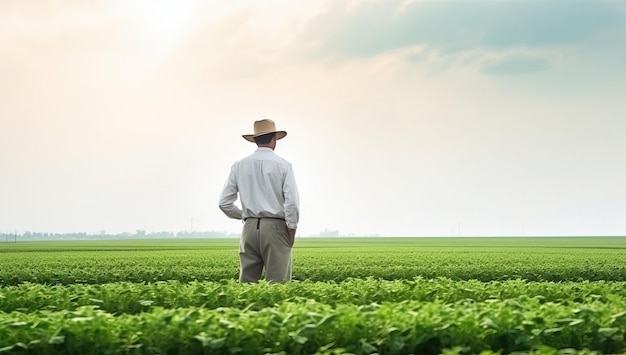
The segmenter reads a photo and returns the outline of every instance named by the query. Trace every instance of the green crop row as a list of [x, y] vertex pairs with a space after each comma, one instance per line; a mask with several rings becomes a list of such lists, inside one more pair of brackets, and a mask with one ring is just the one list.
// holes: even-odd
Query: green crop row
[[[540, 240], [494, 239], [492, 244], [487, 244], [490, 238], [471, 240], [439, 238], [436, 245], [434, 239], [410, 238], [368, 238], [354, 239], [345, 238], [337, 241], [299, 240], [293, 251], [293, 276], [295, 280], [326, 281], [341, 281], [352, 278], [372, 278], [390, 280], [445, 277], [456, 280], [474, 280], [485, 281], [519, 279], [534, 281], [580, 281], [589, 280], [626, 281], [626, 238], [577, 238], [548, 239], [542, 248]], [[0, 286], [15, 285], [25, 282], [48, 284], [98, 284], [116, 282], [152, 282], [174, 280], [183, 282], [232, 280], [237, 278], [239, 265], [236, 241], [208, 241], [181, 242], [143, 241], [137, 244], [126, 244], [121, 241], [101, 242], [91, 246], [85, 242], [81, 244], [52, 244], [48, 251], [42, 243], [11, 246], [1, 244]]]
[[344, 304], [366, 305], [371, 303], [400, 302], [406, 300], [426, 302], [438, 301], [449, 303], [470, 299], [476, 301], [503, 300], [523, 296], [534, 297], [541, 302], [574, 303], [599, 302], [612, 302], [617, 299], [626, 299], [626, 282], [566, 282], [562, 283], [544, 282], [527, 282], [520, 280], [494, 281], [485, 283], [477, 281], [456, 281], [449, 279], [430, 279], [400, 280], [391, 281], [370, 279], [351, 279], [339, 283], [329, 282], [293, 282], [282, 284], [271, 284], [264, 282], [256, 284], [241, 284], [234, 281], [216, 282], [197, 282], [183, 283], [176, 281], [149, 283], [133, 283], [125, 282], [96, 285], [58, 285], [50, 286], [30, 283], [0, 288], [0, 311], [7, 312], [18, 310], [24, 312], [40, 310], [71, 310], [90, 305], [97, 306], [102, 310], [115, 314], [143, 312], [155, 307], [173, 308], [180, 307], [201, 307], [209, 309], [224, 307], [259, 309], [272, 306], [285, 301], [298, 302], [312, 300], [333, 306]]
[[0, 313], [0, 325], [3, 335], [0, 339], [0, 352], [26, 352], [30, 354], [101, 354], [124, 353], [149, 354], [257, 354], [261, 353], [308, 354], [338, 351], [359, 354], [437, 354], [449, 349], [456, 349], [458, 353], [478, 354], [482, 351], [500, 351], [506, 354], [540, 347], [589, 349], [603, 353], [626, 353], [625, 331], [626, 327], [626, 301], [606, 302], [591, 301], [584, 305], [546, 302], [542, 303], [537, 298], [519, 297], [512, 299], [477, 302], [468, 300], [453, 303], [408, 301], [367, 305], [341, 304], [332, 306], [310, 300], [303, 303], [283, 302], [272, 307], [255, 310], [224, 307], [215, 309], [189, 308], [164, 309], [156, 308], [136, 315], [124, 314], [118, 316], [92, 307], [85, 307], [74, 310]]

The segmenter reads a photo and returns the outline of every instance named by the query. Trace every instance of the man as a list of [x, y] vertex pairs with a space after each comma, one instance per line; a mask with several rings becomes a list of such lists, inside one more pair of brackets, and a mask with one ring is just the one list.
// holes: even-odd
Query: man
[[[265, 279], [271, 282], [291, 281], [291, 254], [299, 217], [299, 196], [294, 174], [290, 163], [274, 153], [276, 141], [285, 137], [288, 132], [276, 130], [275, 123], [267, 118], [254, 122], [254, 134], [242, 135], [245, 140], [258, 144], [254, 153], [234, 163], [220, 196], [219, 207], [229, 218], [245, 220], [239, 246], [240, 268], [239, 282], [257, 282], [261, 277], [264, 266], [265, 268]], [[238, 193], [241, 201], [241, 209], [234, 204]]]

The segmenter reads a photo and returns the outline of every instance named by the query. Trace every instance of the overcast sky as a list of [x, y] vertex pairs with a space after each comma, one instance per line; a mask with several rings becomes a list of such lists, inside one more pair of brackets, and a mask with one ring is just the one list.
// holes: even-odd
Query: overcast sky
[[276, 153], [292, 162], [301, 194], [300, 235], [315, 235], [328, 228], [344, 234], [398, 236], [501, 235], [626, 235], [626, 2], [618, 0], [369, 1], [214, 1], [96, 0], [40, 1], [4, 0], [0, 2], [0, 231], [71, 232], [110, 232], [209, 230], [240, 232], [241, 222], [226, 218], [216, 205], [231, 164], [256, 148], [240, 136], [251, 132], [254, 119], [270, 118], [289, 135], [278, 143]]

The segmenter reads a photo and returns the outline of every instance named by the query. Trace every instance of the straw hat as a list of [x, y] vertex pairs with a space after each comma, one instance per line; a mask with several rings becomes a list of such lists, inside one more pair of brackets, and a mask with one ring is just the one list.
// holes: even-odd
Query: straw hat
[[254, 142], [254, 138], [263, 135], [271, 133], [276, 133], [276, 139], [282, 139], [287, 135], [287, 131], [277, 131], [275, 125], [274, 121], [267, 119], [263, 119], [254, 122], [254, 133], [252, 134], [242, 135], [247, 141]]

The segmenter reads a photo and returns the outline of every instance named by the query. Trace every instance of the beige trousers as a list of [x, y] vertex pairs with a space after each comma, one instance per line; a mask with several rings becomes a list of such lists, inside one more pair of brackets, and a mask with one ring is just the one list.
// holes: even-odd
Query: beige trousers
[[265, 266], [265, 280], [272, 282], [282, 282], [291, 280], [292, 248], [289, 244], [288, 230], [285, 221], [280, 219], [266, 218], [248, 218], [244, 223], [239, 249], [240, 265], [240, 282], [258, 282], [261, 278], [263, 269]]

